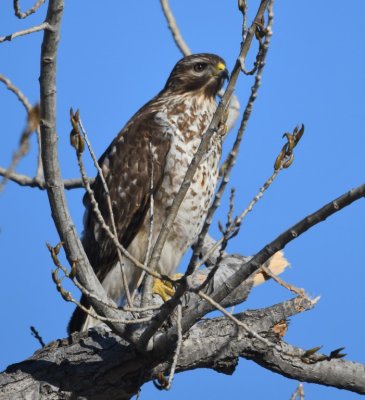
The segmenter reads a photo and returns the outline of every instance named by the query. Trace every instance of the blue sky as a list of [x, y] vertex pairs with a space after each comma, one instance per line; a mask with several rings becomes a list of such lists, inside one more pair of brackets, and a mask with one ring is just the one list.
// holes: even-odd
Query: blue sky
[[[364, 182], [365, 160], [364, 154], [365, 60], [362, 45], [362, 31], [365, 3], [361, 1], [322, 0], [318, 1], [291, 0], [275, 4], [274, 32], [261, 87], [230, 185], [236, 188], [236, 211], [242, 211], [272, 171], [273, 163], [283, 144], [282, 134], [302, 122], [306, 127], [305, 135], [296, 151], [294, 164], [282, 174], [245, 221], [240, 235], [230, 242], [229, 252], [252, 254], [298, 220], [344, 192]], [[66, 178], [79, 176], [73, 150], [69, 145], [69, 107], [80, 108], [83, 121], [98, 156], [135, 111], [160, 90], [180, 54], [173, 42], [157, 0], [126, 2], [111, 0], [105, 2], [66, 2], [58, 60], [58, 119], [57, 123], [62, 173]], [[322, 344], [324, 353], [346, 345], [347, 359], [364, 363], [363, 327], [365, 323], [363, 282], [365, 277], [364, 261], [365, 203], [359, 201], [303, 235], [284, 249], [292, 267], [283, 276], [287, 281], [304, 288], [312, 296], [322, 296], [314, 310], [292, 318], [286, 341], [307, 349]], [[36, 326], [46, 342], [65, 336], [65, 328], [73, 307], [60, 298], [50, 277], [52, 265], [44, 242], [55, 244], [59, 240], [51, 219], [46, 193], [8, 183], [0, 198], [0, 224], [2, 327], [0, 334], [1, 368], [30, 356], [39, 346], [29, 332], [30, 325]], [[150, 383], [142, 389], [142, 398], [156, 399], [202, 398], [219, 399], [226, 397], [268, 398], [274, 392], [277, 399], [288, 399], [298, 383], [265, 370], [249, 361], [242, 360], [232, 378], [205, 369], [177, 375], [170, 393], [158, 392]], [[170, 1], [184, 38], [194, 52], [212, 52], [221, 55], [231, 70], [239, 51], [241, 20], [235, 1], [211, 0]], [[0, 71], [20, 87], [34, 104], [39, 98], [39, 58], [41, 37], [38, 33], [0, 45]], [[2, 136], [0, 166], [8, 166], [25, 122], [25, 116], [21, 105], [10, 92], [0, 85], [0, 131]], [[290, 298], [290, 294], [272, 282], [255, 289], [241, 309], [262, 307]], [[0, 36], [40, 23], [45, 16], [45, 6], [39, 13], [21, 21], [12, 16], [11, 1], [0, 8]], [[308, 399], [356, 399], [358, 395], [305, 383], [304, 388]], [[77, 229], [82, 232], [82, 190], [66, 193]], [[32, 174], [35, 169], [35, 140], [29, 154], [18, 166], [18, 172]], [[236, 89], [241, 104], [245, 104], [253, 78], [241, 76]], [[224, 220], [228, 202], [226, 198], [216, 219]], [[255, 11], [258, 1], [250, 0], [250, 16]], [[226, 141], [225, 152], [230, 148], [235, 130]], [[211, 234], [218, 235], [215, 223]], [[33, 2], [24, 0], [24, 8]], [[90, 163], [89, 174], [94, 174]]]

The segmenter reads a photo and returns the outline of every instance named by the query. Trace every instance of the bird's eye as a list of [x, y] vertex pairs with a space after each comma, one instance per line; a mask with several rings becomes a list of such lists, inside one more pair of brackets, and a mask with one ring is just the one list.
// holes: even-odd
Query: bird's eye
[[207, 66], [207, 64], [205, 63], [196, 63], [194, 66], [194, 71], [199, 72], [203, 71]]

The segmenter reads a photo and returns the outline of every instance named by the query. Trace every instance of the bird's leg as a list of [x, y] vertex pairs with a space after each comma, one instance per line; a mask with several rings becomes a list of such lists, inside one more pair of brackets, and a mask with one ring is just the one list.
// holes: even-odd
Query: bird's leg
[[[171, 281], [167, 281], [159, 279], [154, 279], [152, 290], [154, 294], [158, 294], [162, 299], [165, 302], [174, 295], [175, 291], [174, 285]], [[170, 277], [173, 281], [177, 281], [179, 279], [184, 275], [179, 273], [175, 274]]]

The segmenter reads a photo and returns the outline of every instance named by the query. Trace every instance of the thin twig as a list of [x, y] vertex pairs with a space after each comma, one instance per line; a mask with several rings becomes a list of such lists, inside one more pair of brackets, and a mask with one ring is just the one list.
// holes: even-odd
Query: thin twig
[[162, 8], [170, 30], [177, 46], [184, 56], [190, 55], [191, 51], [187, 44], [181, 35], [175, 19], [169, 5], [168, 0], [160, 0], [160, 3]]
[[[280, 235], [270, 243], [266, 245], [248, 261], [242, 264], [242, 267], [238, 269], [235, 273], [225, 280], [224, 284], [217, 288], [212, 296], [216, 302], [220, 302], [228, 295], [227, 290], [232, 291], [248, 278], [256, 273], [265, 262], [278, 251], [283, 249], [287, 244], [311, 228], [342, 209], [348, 206], [355, 201], [365, 197], [365, 183], [346, 193], [322, 207], [313, 213], [307, 216]], [[191, 318], [194, 312], [189, 309]], [[198, 314], [200, 314], [206, 311], [201, 309]], [[196, 318], [200, 318], [197, 314]]]
[[[279, 173], [283, 168], [278, 168], [280, 169], [274, 171], [272, 175], [267, 179], [254, 198], [250, 201], [249, 205], [244, 209], [240, 215], [236, 217], [234, 221], [231, 225], [227, 230], [221, 239], [217, 240], [215, 243], [204, 255], [196, 264], [195, 269], [196, 270], [208, 260], [210, 256], [218, 247], [221, 249], [223, 243], [237, 234], [239, 230], [243, 220], [248, 213], [252, 211], [253, 208], [257, 203], [263, 196], [265, 192], [271, 185]], [[214, 267], [210, 272], [205, 282], [202, 283], [201, 289], [206, 286], [213, 277], [219, 265], [217, 261]]]
[[[36, 188], [43, 190], [47, 189], [46, 183], [44, 179], [37, 179], [36, 177], [32, 177], [14, 172], [8, 173], [6, 168], [0, 167], [0, 176], [7, 176], [8, 179], [21, 186], [26, 186]], [[73, 179], [67, 179], [63, 181], [64, 188], [68, 190], [82, 188], [84, 187], [82, 179], [78, 178]], [[92, 178], [86, 178], [91, 185], [94, 179]]]
[[172, 383], [174, 376], [176, 367], [180, 353], [182, 342], [183, 337], [182, 336], [182, 328], [181, 324], [182, 316], [182, 307], [180, 303], [177, 307], [177, 319], [176, 323], [177, 335], [177, 342], [172, 364], [168, 380], [168, 383], [166, 388], [167, 390], [171, 388]]
[[9, 176], [15, 169], [20, 160], [29, 152], [30, 144], [30, 137], [39, 127], [39, 105], [37, 104], [28, 111], [27, 116], [27, 124], [22, 133], [20, 139], [19, 144], [19, 148], [14, 153], [10, 165], [7, 169], [4, 175], [3, 179], [0, 183], [0, 191], [4, 188]]
[[[152, 150], [152, 146], [150, 142], [149, 144], [150, 166], [151, 170], [150, 179], [150, 198], [149, 221], [149, 229], [148, 234], [147, 247], [145, 257], [144, 264], [147, 268], [149, 262], [152, 246], [153, 231], [154, 219], [154, 188], [153, 184], [154, 180], [154, 156]], [[150, 275], [145, 278], [141, 276], [136, 288], [143, 278], [144, 279], [143, 292], [141, 298], [141, 307], [146, 307], [150, 303], [152, 298], [152, 293], [153, 279]], [[142, 275], [146, 275], [143, 272]]]
[[118, 239], [107, 224], [106, 224], [105, 220], [100, 211], [99, 206], [95, 198], [93, 190], [91, 189], [89, 181], [87, 180], [85, 168], [82, 160], [81, 156], [78, 156], [78, 161], [79, 167], [84, 185], [89, 197], [93, 212], [94, 212], [96, 217], [102, 228], [107, 234], [114, 244], [123, 254], [127, 258], [137, 267], [140, 268], [156, 278], [163, 278], [160, 274], [148, 268], [138, 260], [134, 257], [120, 244]]
[[[28, 120], [29, 122], [29, 117], [32, 112], [35, 108], [30, 103], [28, 99], [22, 92], [19, 88], [12, 84], [12, 83], [9, 79], [2, 75], [0, 75], [0, 81], [4, 83], [9, 90], [13, 92], [25, 108], [28, 115]], [[42, 167], [40, 141], [40, 133], [39, 120], [36, 124], [37, 142], [38, 146], [37, 163], [37, 168], [36, 173], [35, 180], [38, 181], [42, 178], [42, 174], [43, 170]], [[12, 172], [10, 168], [8, 168], [8, 172], [5, 176], [9, 177], [8, 175]], [[38, 114], [38, 120], [39, 118], [39, 112]]]
[[[232, 224], [226, 231], [223, 237], [214, 244], [211, 249], [207, 251], [199, 262], [197, 262], [195, 269], [197, 269], [206, 262], [206, 261], [215, 250], [225, 241], [229, 239], [238, 234], [241, 226], [244, 219], [257, 203], [260, 200], [282, 170], [289, 167], [292, 163], [294, 158], [293, 150], [298, 143], [304, 132], [304, 126], [300, 127], [302, 128], [296, 127], [291, 135], [289, 132], [284, 134], [288, 141], [283, 147], [275, 161], [274, 171], [270, 177], [264, 183], [257, 194], [239, 216], [237, 216]], [[213, 269], [211, 272], [212, 276], [215, 272]], [[205, 283], [206, 286], [210, 278]]]
[[232, 217], [234, 209], [234, 195], [235, 191], [232, 187], [229, 203], [229, 210], [227, 216], [227, 220], [225, 229], [220, 229], [223, 235], [220, 242], [218, 256], [214, 263], [211, 270], [206, 279], [203, 283], [200, 288], [202, 288], [209, 284], [210, 281], [213, 277], [225, 255], [225, 250], [227, 246], [229, 240], [231, 236], [230, 231], [232, 224]]
[[[211, 297], [205, 293], [199, 290], [198, 295], [208, 302], [209, 304], [221, 312], [238, 326], [242, 327], [247, 333], [250, 337], [257, 339], [268, 347], [268, 349], [274, 349], [279, 352], [287, 356], [299, 358], [297, 357], [303, 357], [303, 354], [299, 355], [295, 353], [284, 351], [281, 346], [265, 338], [261, 335], [252, 329], [229, 312]], [[306, 298], [312, 305], [316, 303], [317, 299], [312, 301]], [[302, 312], [306, 310], [304, 307], [301, 311]]]
[[263, 271], [265, 275], [266, 275], [271, 278], [280, 285], [295, 294], [308, 299], [309, 300], [306, 294], [305, 293], [304, 289], [295, 287], [295, 286], [288, 283], [283, 280], [276, 275], [267, 267], [263, 265], [260, 269], [259, 271]]
[[[365, 197], [365, 183], [346, 193], [322, 207], [313, 213], [307, 216], [266, 245], [248, 261], [243, 261], [240, 267], [231, 275], [225, 279], [223, 283], [216, 287], [211, 296], [216, 303], [220, 303], [243, 282], [253, 276], [265, 262], [277, 252], [285, 247], [290, 242], [314, 226], [320, 223], [332, 215], [356, 201]], [[185, 291], [183, 285], [178, 285], [175, 295], [169, 301], [162, 305], [160, 310], [151, 321], [141, 336], [139, 344], [140, 348], [144, 348], [148, 344], [150, 339], [163, 323], [177, 305], [177, 303]], [[205, 315], [212, 310], [211, 304], [197, 304], [194, 300], [194, 294], [192, 294], [191, 303], [185, 310], [182, 323], [183, 327], [183, 333], [187, 331], [190, 327]], [[316, 304], [317, 298], [310, 303]]]
[[[261, 60], [256, 74], [254, 83], [251, 89], [251, 93], [244, 111], [239, 129], [234, 143], [231, 150], [224, 163], [223, 162], [224, 169], [221, 173], [222, 179], [211, 206], [205, 218], [205, 221], [197, 242], [193, 245], [193, 254], [189, 262], [187, 269], [187, 274], [189, 275], [193, 273], [198, 267], [197, 261], [200, 254], [202, 244], [211, 224], [213, 216], [220, 204], [221, 198], [229, 181], [230, 173], [235, 163], [240, 147], [243, 136], [246, 129], [249, 118], [250, 118], [253, 106], [256, 99], [258, 90], [261, 84], [261, 78], [265, 64], [265, 61], [271, 37], [271, 27], [273, 22], [272, 9], [272, 2], [270, 2], [269, 7], [271, 10], [267, 28], [267, 33], [261, 56]], [[258, 13], [247, 35], [247, 40], [252, 36], [256, 30], [256, 22], [264, 15]], [[245, 58], [247, 53], [242, 52], [239, 58], [241, 60]]]
[[254, 331], [249, 328], [246, 324], [239, 320], [233, 315], [230, 313], [223, 307], [208, 295], [202, 291], [199, 291], [198, 293], [200, 297], [207, 301], [209, 303], [215, 308], [221, 312], [236, 324], [241, 327], [251, 336], [259, 340], [269, 347], [271, 348], [276, 346], [276, 344], [271, 342]]
[[0, 43], [7, 41], [10, 41], [17, 37], [33, 33], [48, 29], [50, 29], [50, 27], [48, 23], [46, 22], [42, 23], [42, 24], [16, 32], [13, 33], [5, 36], [0, 37]]
[[[102, 316], [94, 312], [92, 308], [86, 307], [74, 298], [70, 292], [66, 290], [62, 287], [62, 279], [58, 277], [58, 272], [61, 270], [66, 277], [70, 278], [70, 274], [64, 266], [60, 262], [57, 256], [58, 252], [60, 248], [62, 242], [55, 247], [53, 247], [47, 243], [47, 246], [51, 254], [52, 259], [54, 264], [55, 264], [56, 268], [52, 273], [52, 278], [56, 286], [58, 291], [62, 297], [65, 301], [74, 303], [78, 307], [93, 318], [105, 322], [112, 322], [126, 324], [136, 324], [140, 323], [147, 322], [152, 318], [150, 316], [144, 318], [132, 319], [124, 319], [110, 318]], [[93, 299], [110, 308], [114, 308], [109, 304], [107, 304], [100, 299], [95, 296], [89, 296]], [[82, 292], [86, 293], [88, 292], [86, 289]]]
[[14, 0], [13, 3], [14, 12], [17, 17], [21, 19], [23, 19], [36, 12], [45, 1], [46, 0], [37, 0], [33, 7], [30, 8], [24, 12], [21, 11], [19, 4], [19, 0]]
[[243, 17], [242, 26], [242, 37], [244, 40], [247, 34], [247, 0], [238, 0], [238, 7], [241, 12]]
[[304, 389], [302, 383], [299, 383], [299, 384], [297, 388], [293, 394], [290, 398], [290, 400], [304, 400]]
[[[109, 214], [113, 233], [117, 241], [119, 242], [118, 236], [118, 232], [116, 228], [114, 216], [109, 189], [105, 180], [103, 172], [100, 166], [93, 150], [85, 129], [82, 123], [81, 118], [78, 118], [78, 122], [89, 151], [102, 183], [104, 190], [106, 196]], [[120, 247], [116, 247], [118, 259], [120, 266], [122, 276], [122, 280], [127, 300], [128, 305], [131, 306], [133, 305], [129, 289], [128, 281], [126, 275], [124, 262], [122, 257]]]
[[124, 306], [121, 308], [125, 311], [134, 312], [143, 312], [147, 311], [156, 310], [160, 308], [160, 305], [148, 305], [150, 306], [142, 307], [132, 307]]
[[32, 106], [29, 100], [28, 99], [21, 90], [12, 83], [8, 78], [3, 75], [0, 74], [0, 81], [4, 83], [9, 90], [13, 92], [24, 107], [27, 113], [29, 113], [32, 108]]
[[[65, 275], [66, 277], [70, 279], [77, 288], [88, 298], [92, 298], [109, 308], [117, 310], [121, 308], [116, 305], [108, 303], [104, 301], [93, 293], [87, 290], [76, 278], [75, 274], [71, 273], [64, 267], [59, 263], [57, 263], [57, 267], [59, 267]], [[159, 304], [155, 306], [137, 307], [130, 307], [126, 305], [122, 307], [123, 311], [130, 312], [143, 312], [147, 311], [156, 310], [160, 308]], [[74, 262], [75, 267], [76, 269], [77, 262]]]
[[[9, 168], [7, 169], [0, 167], [0, 176], [4, 176], [7, 179], [11, 180], [18, 184], [22, 186], [36, 187], [43, 190], [46, 189], [45, 182], [43, 178], [43, 172], [41, 156], [41, 150], [40, 129], [38, 121], [35, 125], [35, 129], [37, 133], [38, 148], [37, 165], [36, 174], [34, 178], [24, 175], [16, 173]], [[9, 90], [14, 93], [25, 109], [29, 119], [29, 116], [34, 108], [28, 99], [22, 91], [16, 86], [6, 77], [0, 74], [0, 81], [4, 83]], [[66, 189], [82, 188], [82, 179], [72, 179], [70, 180], [65, 180], [64, 183]]]
[[[92, 308], [88, 308], [75, 299], [73, 297], [70, 292], [66, 291], [63, 291], [67, 294], [65, 296], [61, 295], [66, 301], [71, 302], [74, 304], [84, 312], [93, 318], [106, 323], [106, 322], [113, 323], [118, 323], [127, 325], [130, 324], [138, 324], [150, 321], [152, 317], [151, 316], [142, 318], [126, 320], [128, 319], [126, 319], [110, 318], [102, 316], [94, 312]], [[59, 287], [57, 283], [57, 289], [61, 288]]]
[[42, 338], [39, 333], [34, 326], [31, 326], [30, 328], [32, 336], [35, 337], [36, 340], [40, 343], [41, 347], [45, 347], [45, 344]]

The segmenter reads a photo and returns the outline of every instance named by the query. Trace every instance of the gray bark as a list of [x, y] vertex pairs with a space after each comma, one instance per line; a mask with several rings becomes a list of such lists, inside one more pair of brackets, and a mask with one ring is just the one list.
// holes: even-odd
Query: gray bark
[[[15, 400], [19, 399], [46, 400], [58, 399], [118, 400], [131, 398], [142, 384], [155, 378], [158, 373], [169, 374], [173, 349], [143, 353], [139, 353], [136, 348], [112, 332], [101, 327], [83, 334], [74, 334], [68, 338], [55, 341], [38, 351], [29, 359], [9, 367], [0, 377], [0, 400]], [[268, 338], [273, 345], [269, 346], [259, 340], [255, 339], [232, 321], [226, 318], [218, 318], [203, 321], [191, 328], [185, 335], [177, 365], [176, 373], [198, 368], [209, 368], [225, 374], [233, 374], [240, 356], [251, 360], [273, 371], [291, 378], [335, 387], [365, 394], [365, 365], [337, 359], [315, 362], [321, 356], [315, 355], [309, 364], [302, 361], [304, 350], [292, 346], [284, 342], [271, 330], [275, 324], [292, 315], [311, 307], [312, 303], [304, 299], [297, 298], [265, 309], [251, 311], [235, 316], [253, 330]]]

